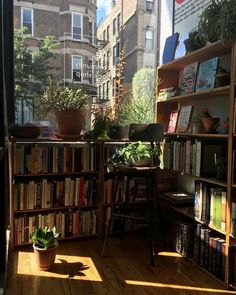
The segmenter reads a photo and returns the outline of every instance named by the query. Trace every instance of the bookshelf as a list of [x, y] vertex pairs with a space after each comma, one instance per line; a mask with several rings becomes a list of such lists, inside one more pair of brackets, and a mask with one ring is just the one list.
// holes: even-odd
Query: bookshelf
[[25, 245], [30, 243], [30, 235], [35, 225], [42, 227], [46, 225], [52, 227], [55, 225], [57, 229], [61, 234], [61, 239], [69, 239], [81, 237], [95, 236], [99, 234], [98, 227], [98, 221], [100, 193], [101, 187], [100, 182], [101, 174], [100, 163], [101, 144], [98, 142], [69, 142], [57, 140], [53, 141], [33, 140], [15, 140], [9, 143], [10, 157], [10, 183], [14, 184], [10, 187], [11, 211], [11, 220], [12, 244], [15, 246]]
[[[196, 203], [194, 208], [177, 208], [172, 205], [168, 205], [171, 211], [178, 216], [186, 217], [190, 224], [189, 230], [193, 223], [193, 227], [191, 237], [197, 245], [202, 238], [211, 243], [216, 243], [215, 239], [218, 239], [216, 252], [222, 251], [219, 257], [221, 264], [216, 267], [225, 269], [223, 273], [215, 272], [212, 265], [208, 266], [208, 262], [200, 261], [195, 257], [198, 264], [226, 282], [225, 283], [234, 287], [236, 286], [236, 260], [235, 249], [236, 241], [235, 237], [232, 233], [232, 223], [236, 224], [236, 212], [234, 215], [234, 210], [236, 202], [236, 185], [233, 180], [235, 168], [234, 152], [236, 143], [235, 130], [235, 99], [236, 95], [235, 91], [236, 43], [223, 43], [217, 42], [193, 52], [183, 57], [163, 65], [158, 68], [157, 103], [156, 102], [157, 120], [158, 123], [164, 123], [166, 129], [163, 157], [163, 169], [169, 171], [174, 171], [177, 176], [177, 190], [181, 189], [196, 195], [195, 188], [198, 182], [202, 183], [202, 186], [206, 186], [206, 197], [208, 204], [208, 218], [212, 217], [210, 208], [213, 208], [214, 190], [221, 191], [226, 198], [224, 206], [221, 204], [221, 214], [220, 219], [225, 214], [225, 221], [224, 230], [216, 226], [212, 225], [212, 222], [196, 218]], [[174, 87], [180, 87], [183, 75], [183, 71], [186, 66], [196, 62], [200, 63], [215, 57], [219, 57], [220, 60], [228, 60], [230, 75], [230, 85], [189, 93], [163, 99], [159, 94], [164, 89]], [[211, 133], [193, 133], [190, 127], [187, 133], [167, 133], [170, 115], [172, 111], [177, 110], [186, 105], [191, 105], [194, 109], [202, 109], [206, 107], [212, 112], [212, 117], [219, 117], [221, 121], [225, 120], [227, 116], [229, 120], [229, 126], [227, 134]], [[213, 153], [219, 153], [219, 155], [227, 159], [227, 170], [225, 179], [219, 179], [214, 175], [213, 171], [207, 171], [207, 162]], [[205, 253], [212, 252], [208, 243], [205, 249]], [[163, 206], [167, 206], [164, 201], [160, 201]], [[175, 224], [177, 229], [178, 220], [171, 225]], [[213, 217], [220, 212], [216, 210]], [[196, 231], [198, 231], [198, 239], [196, 239]], [[197, 142], [200, 146], [197, 151]], [[205, 204], [201, 205], [203, 211]], [[174, 229], [169, 230], [172, 234]], [[185, 252], [183, 256], [188, 256]], [[167, 145], [168, 151], [165, 150]], [[222, 203], [223, 197], [221, 196]]]

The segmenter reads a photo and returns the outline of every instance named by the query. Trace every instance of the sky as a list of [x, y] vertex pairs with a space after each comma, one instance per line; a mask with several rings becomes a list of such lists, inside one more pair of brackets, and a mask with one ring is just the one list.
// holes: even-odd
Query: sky
[[97, 15], [97, 25], [104, 19], [109, 12], [110, 10], [112, 0], [97, 0], [97, 8], [98, 6]]

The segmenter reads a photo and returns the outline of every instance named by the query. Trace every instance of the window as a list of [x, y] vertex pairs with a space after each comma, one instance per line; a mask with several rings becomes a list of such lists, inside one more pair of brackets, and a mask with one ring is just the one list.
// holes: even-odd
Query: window
[[103, 33], [103, 41], [106, 41], [106, 30], [104, 30]]
[[107, 63], [106, 64], [107, 70], [109, 70], [109, 62], [110, 56], [110, 52], [108, 49], [107, 54], [107, 58], [106, 56], [107, 60], [106, 58]]
[[88, 79], [90, 84], [93, 84], [93, 62], [92, 58], [89, 58], [88, 65]]
[[33, 35], [33, 10], [28, 8], [22, 8], [21, 11], [21, 27], [26, 27], [27, 29], [26, 34], [30, 34]]
[[82, 57], [78, 56], [72, 56], [72, 77], [73, 81], [77, 82], [81, 82], [82, 80]]
[[109, 42], [109, 34], [110, 26], [108, 24], [107, 29], [107, 39]]
[[73, 39], [78, 40], [82, 40], [83, 36], [82, 34], [83, 30], [83, 17], [82, 15], [77, 13], [73, 13], [72, 16], [72, 33]]
[[104, 82], [103, 85], [103, 96], [102, 97], [104, 101], [106, 98], [106, 82]]
[[103, 68], [105, 71], [106, 67], [106, 54], [104, 54], [103, 57]]
[[113, 48], [113, 65], [117, 64], [116, 63], [116, 44]]
[[153, 50], [153, 30], [149, 29], [148, 28], [145, 32], [145, 48], [149, 50]]
[[116, 78], [114, 77], [112, 80], [112, 95], [114, 98], [115, 94], [115, 89], [116, 85], [115, 82]]
[[113, 35], [117, 34], [116, 33], [116, 18], [114, 18], [113, 21]]
[[89, 40], [90, 44], [94, 44], [94, 21], [91, 19], [89, 19]]
[[116, 60], [120, 57], [120, 41], [117, 41], [116, 46], [116, 55], [117, 59]]
[[101, 90], [101, 85], [99, 85], [98, 90], [98, 100], [102, 99], [101, 98], [101, 92], [102, 88]]
[[120, 22], [121, 14], [119, 13], [117, 17], [117, 29], [119, 32], [120, 26]]
[[154, 7], [154, 0], [146, 0], [146, 11], [148, 12], [152, 12]]
[[109, 81], [107, 81], [106, 84], [106, 100], [110, 99], [109, 98]]

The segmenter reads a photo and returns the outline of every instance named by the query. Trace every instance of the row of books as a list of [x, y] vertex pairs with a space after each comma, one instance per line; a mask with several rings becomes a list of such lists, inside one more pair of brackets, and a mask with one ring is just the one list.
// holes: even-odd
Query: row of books
[[[115, 179], [110, 178], [104, 181], [104, 203], [107, 204], [112, 204], [113, 202], [124, 202], [126, 198], [126, 194], [128, 196], [128, 200], [131, 201], [135, 199], [133, 198], [137, 199], [146, 198], [146, 188], [145, 179], [143, 178], [136, 178], [138, 177], [129, 178], [129, 180], [127, 176], [124, 176], [117, 184], [118, 186], [116, 187], [116, 183]], [[115, 197], [114, 194], [114, 190], [117, 189]], [[114, 197], [114, 200], [111, 198]]]
[[48, 226], [51, 228], [56, 227], [57, 232], [59, 232], [61, 238], [74, 237], [86, 236], [95, 235], [97, 232], [97, 210], [81, 211], [83, 210], [69, 210], [71, 211], [43, 214], [39, 214], [31, 216], [26, 215], [15, 217], [14, 222], [14, 244], [20, 244], [27, 243], [31, 242], [31, 235], [34, 231], [34, 227], [43, 227]]
[[195, 198], [194, 213], [196, 220], [200, 220], [209, 225], [219, 230], [225, 231], [226, 225], [226, 190], [222, 188], [218, 187], [213, 187], [210, 185], [200, 181], [195, 181]]
[[162, 163], [163, 168], [176, 170], [186, 174], [197, 175], [195, 176], [200, 176], [201, 164], [201, 141], [196, 140], [193, 142], [189, 140], [185, 141], [175, 141], [165, 140], [163, 144], [163, 165]]
[[84, 146], [76, 145], [60, 144], [56, 145], [34, 144], [16, 144], [14, 150], [14, 174], [41, 173], [60, 173], [81, 172], [94, 171], [98, 170], [99, 164], [99, 145], [82, 145]]
[[98, 184], [96, 179], [91, 179], [87, 180], [83, 177], [73, 179], [69, 178], [65, 178], [64, 180], [52, 181], [45, 179], [40, 180], [42, 181], [32, 181], [21, 183], [15, 183], [13, 191], [14, 199], [14, 210], [29, 210], [36, 209], [51, 208], [65, 206], [95, 205], [97, 202]]
[[203, 267], [215, 275], [223, 280], [224, 279], [225, 251], [225, 240], [215, 234], [215, 232], [201, 224], [197, 224], [184, 220], [176, 216], [172, 217], [171, 224], [171, 232], [170, 237], [172, 246], [174, 247], [177, 252], [186, 257], [190, 258], [194, 260]]

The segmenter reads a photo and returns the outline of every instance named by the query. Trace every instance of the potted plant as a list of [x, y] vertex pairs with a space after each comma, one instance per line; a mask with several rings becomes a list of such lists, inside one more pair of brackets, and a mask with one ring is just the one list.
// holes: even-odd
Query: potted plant
[[73, 85], [64, 87], [64, 86], [59, 85], [56, 81], [50, 80], [49, 86], [41, 99], [39, 109], [40, 107], [40, 113], [45, 115], [50, 112], [55, 113], [56, 117], [61, 136], [79, 137], [80, 133], [84, 126], [86, 116], [89, 105], [89, 99], [87, 94], [80, 88]]
[[118, 165], [139, 166], [149, 166], [154, 165], [158, 166], [159, 164], [159, 158], [161, 151], [159, 147], [160, 146], [153, 147], [140, 141], [134, 143], [130, 143], [122, 147], [120, 147], [116, 148], [114, 153], [110, 159], [108, 161], [108, 170], [110, 171]]
[[60, 234], [56, 233], [56, 228], [50, 229], [50, 228], [46, 226], [45, 228], [41, 228], [35, 227], [34, 231], [31, 237], [33, 244], [34, 253], [36, 262], [40, 270], [47, 270], [53, 267], [55, 259], [56, 254], [56, 250], [58, 246], [57, 238]]
[[214, 42], [218, 40], [225, 41], [230, 41], [235, 40], [236, 36], [236, 0], [212, 0], [212, 3], [203, 10], [199, 17], [198, 27], [199, 37], [204, 41]]
[[91, 134], [91, 138], [96, 139], [109, 139], [108, 133], [109, 129], [109, 125], [111, 120], [110, 115], [111, 117], [111, 108], [109, 107], [96, 107], [92, 112], [94, 117], [93, 122], [93, 126]]
[[204, 47], [206, 42], [199, 37], [199, 34], [197, 30], [192, 30], [194, 31], [189, 32], [188, 37], [184, 42], [186, 50], [186, 53], [189, 53], [196, 50], [200, 49], [200, 48]]

